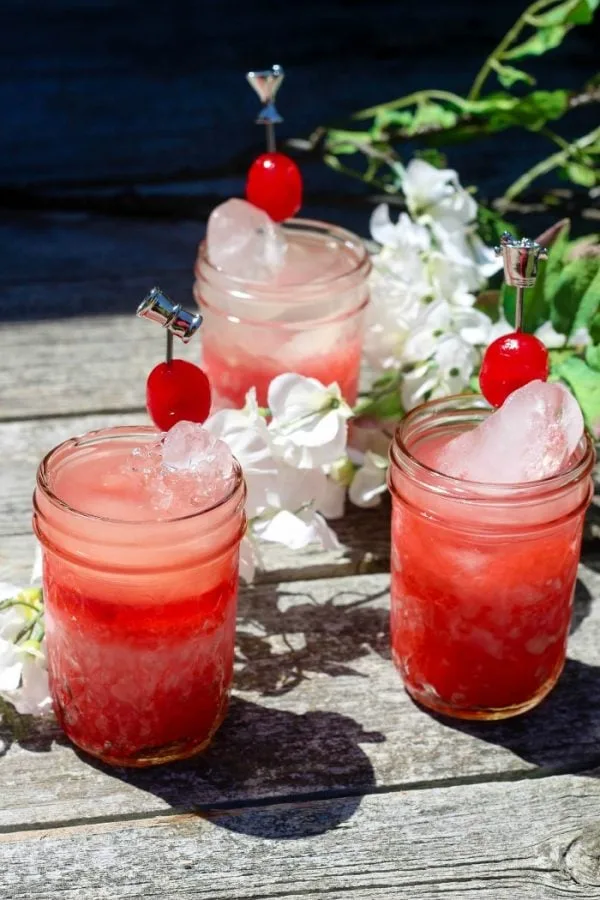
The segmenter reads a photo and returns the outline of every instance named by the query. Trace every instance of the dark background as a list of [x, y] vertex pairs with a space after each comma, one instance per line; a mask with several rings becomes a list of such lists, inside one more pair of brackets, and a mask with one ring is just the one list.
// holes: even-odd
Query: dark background
[[[0, 106], [3, 120], [0, 141], [0, 183], [7, 206], [46, 201], [68, 204], [74, 191], [125, 199], [124, 188], [154, 184], [156, 202], [165, 183], [192, 181], [178, 192], [209, 199], [196, 205], [199, 211], [219, 197], [241, 192], [246, 164], [262, 146], [261, 129], [253, 124], [259, 101], [243, 79], [246, 70], [279, 62], [287, 71], [278, 104], [285, 119], [280, 136], [307, 136], [316, 125], [339, 119], [349, 112], [426, 86], [465, 91], [485, 56], [524, 8], [524, 0], [503, 0], [502, 4], [472, 0], [440, 0], [420, 3], [401, 0], [301, 0], [295, 3], [248, 0], [158, 2], [154, 0], [2, 0], [0, 39]], [[552, 148], [540, 140], [518, 134], [451, 152], [450, 163], [460, 168], [463, 181], [478, 183], [488, 193], [498, 193], [521, 171]], [[579, 87], [598, 65], [598, 23], [574, 30], [563, 46], [535, 65], [542, 87]], [[331, 200], [362, 187], [320, 165], [307, 165], [307, 190], [311, 201]], [[582, 119], [572, 116], [575, 133]], [[598, 118], [597, 108], [582, 115]]]

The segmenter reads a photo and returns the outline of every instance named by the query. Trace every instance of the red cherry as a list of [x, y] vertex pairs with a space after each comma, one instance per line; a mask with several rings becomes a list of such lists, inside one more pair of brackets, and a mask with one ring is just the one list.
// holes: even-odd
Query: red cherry
[[211, 392], [210, 383], [206, 375], [200, 368], [189, 362], [179, 359], [175, 359], [170, 362], [159, 363], [149, 374], [146, 385], [146, 403], [149, 414], [155, 425], [162, 431], [167, 431], [176, 423], [183, 420], [202, 423], [208, 418], [211, 405]]
[[299, 211], [302, 201], [302, 177], [296, 164], [290, 157], [278, 152], [261, 154], [253, 163], [248, 173], [246, 188], [246, 197], [249, 202], [262, 209], [275, 221], [282, 221], [293, 216]]
[[492, 342], [485, 353], [479, 377], [481, 391], [491, 405], [497, 407], [501, 406], [508, 396], [517, 389], [536, 379], [546, 381], [549, 373], [549, 362], [548, 351], [541, 341], [533, 335], [521, 332], [515, 332], [499, 338]]

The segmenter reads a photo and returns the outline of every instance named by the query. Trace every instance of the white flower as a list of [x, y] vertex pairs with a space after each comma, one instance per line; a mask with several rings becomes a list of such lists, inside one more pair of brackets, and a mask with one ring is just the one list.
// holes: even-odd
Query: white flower
[[400, 213], [396, 224], [392, 223], [388, 204], [379, 204], [372, 213], [370, 221], [370, 231], [374, 240], [384, 246], [396, 249], [410, 250], [418, 252], [423, 252], [429, 250], [431, 243], [431, 236], [426, 227], [413, 222], [405, 212]]
[[12, 703], [19, 714], [40, 716], [52, 712], [52, 705], [49, 691], [48, 676], [45, 664], [28, 654], [23, 661], [21, 686], [17, 691], [4, 693], [4, 697]]
[[32, 590], [30, 595], [14, 585], [3, 583], [0, 586], [0, 605], [21, 595], [23, 603], [12, 604], [0, 610], [0, 697], [13, 704], [18, 713], [40, 715], [50, 711], [51, 707], [46, 666], [44, 641], [29, 640], [16, 645], [15, 641], [31, 621], [35, 619], [36, 612], [30, 606], [39, 603], [39, 591]]
[[346, 485], [338, 482], [327, 476], [325, 483], [325, 488], [317, 504], [317, 511], [321, 513], [326, 519], [333, 520], [342, 518], [345, 511]]
[[252, 518], [261, 512], [268, 504], [267, 496], [269, 491], [275, 488], [278, 472], [273, 455], [266, 423], [258, 410], [256, 399], [256, 393], [253, 388], [247, 395], [245, 407], [241, 410], [228, 409], [217, 412], [204, 423], [204, 427], [215, 437], [225, 441], [242, 467], [247, 487], [246, 509], [248, 516]]
[[564, 334], [559, 334], [554, 328], [551, 321], [547, 321], [535, 331], [535, 336], [537, 337], [550, 349], [556, 349], [565, 347], [567, 342], [567, 338]]
[[373, 269], [370, 280], [370, 302], [367, 313], [364, 354], [373, 371], [383, 371], [397, 367], [406, 340], [422, 309], [424, 299], [432, 294], [432, 288], [422, 254], [410, 246], [400, 246], [395, 248], [385, 247], [373, 258]]
[[281, 543], [293, 550], [300, 550], [313, 543], [318, 543], [325, 549], [339, 549], [340, 545], [335, 534], [328, 526], [322, 516], [311, 510], [305, 510], [297, 515], [287, 510], [281, 510], [269, 519], [261, 520], [255, 524], [254, 531], [263, 541]]
[[472, 222], [476, 218], [477, 204], [471, 195], [460, 185], [457, 172], [449, 169], [439, 169], [420, 159], [413, 159], [407, 166], [402, 179], [402, 187], [409, 211], [416, 222], [424, 224], [434, 221], [442, 225], [449, 231], [454, 231]]
[[378, 506], [381, 501], [381, 496], [387, 489], [387, 479], [388, 459], [368, 450], [364, 457], [364, 463], [356, 473], [349, 489], [349, 499], [356, 505], [363, 508], [370, 508]]
[[347, 421], [352, 415], [352, 411], [342, 398], [339, 386], [335, 383], [325, 387], [316, 379], [290, 373], [286, 373], [276, 377], [270, 384], [268, 392], [268, 402], [272, 417], [268, 430], [274, 452], [287, 463], [299, 469], [312, 469], [333, 463], [346, 452]]

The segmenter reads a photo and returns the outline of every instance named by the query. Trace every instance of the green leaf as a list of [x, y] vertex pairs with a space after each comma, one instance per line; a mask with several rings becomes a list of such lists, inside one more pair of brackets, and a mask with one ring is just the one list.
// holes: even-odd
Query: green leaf
[[482, 202], [477, 209], [477, 222], [479, 235], [486, 244], [490, 246], [498, 245], [502, 234], [508, 230], [514, 237], [519, 237], [518, 231], [513, 224], [508, 222], [495, 210], [487, 207]]
[[588, 365], [593, 369], [600, 372], [600, 346], [589, 344], [586, 349], [585, 358]]
[[600, 344], [600, 313], [592, 318], [588, 327], [591, 339], [594, 345]]
[[536, 33], [519, 45], [505, 52], [502, 56], [503, 59], [520, 59], [526, 56], [534, 55], [539, 56], [554, 48], [558, 47], [572, 26], [568, 24], [562, 25], [553, 25], [546, 27], [539, 28]]
[[557, 367], [557, 373], [562, 380], [566, 382], [573, 392], [581, 407], [587, 425], [595, 438], [600, 437], [600, 372], [590, 368], [585, 361], [575, 356], [571, 356]]
[[[550, 310], [550, 305], [545, 293], [545, 265], [542, 261], [539, 266], [538, 275], [534, 287], [525, 291], [524, 297], [522, 330], [528, 333], [533, 333], [549, 318]], [[505, 315], [511, 325], [515, 326], [516, 302], [516, 289], [504, 283], [501, 293], [502, 303]]]
[[458, 119], [456, 112], [452, 111], [437, 103], [427, 102], [418, 106], [412, 122], [407, 130], [409, 134], [416, 134], [433, 126], [441, 128], [451, 128], [457, 123]]
[[583, 164], [574, 162], [567, 165], [564, 171], [567, 178], [574, 183], [589, 188], [594, 187], [598, 179], [598, 177], [594, 169]]
[[423, 148], [425, 149], [416, 150], [414, 156], [427, 162], [431, 165], [437, 168], [442, 169], [446, 168], [448, 164], [447, 156], [435, 148]]
[[569, 246], [570, 220], [566, 220], [564, 226], [555, 238], [550, 248], [547, 262], [545, 268], [545, 293], [551, 305], [558, 285], [559, 279], [565, 264], [565, 255]]
[[540, 130], [547, 122], [560, 118], [568, 109], [569, 96], [567, 90], [544, 91], [540, 90], [532, 92], [524, 97], [519, 99], [509, 109], [504, 103], [494, 111], [490, 111], [487, 126], [487, 131], [492, 132], [502, 130], [512, 126], [520, 126], [535, 131]]
[[492, 60], [492, 67], [496, 73], [499, 80], [503, 87], [509, 88], [519, 82], [524, 82], [531, 85], [535, 84], [535, 78], [528, 73], [512, 66], [504, 65], [496, 60]]
[[594, 12], [598, 5], [599, 0], [567, 0], [547, 12], [534, 16], [536, 26], [545, 27], [564, 24], [584, 25], [589, 24], [593, 21]]
[[588, 329], [590, 324], [600, 312], [600, 258], [596, 257], [595, 261], [597, 265], [596, 274], [581, 299], [573, 325], [573, 332], [582, 327]]
[[[600, 262], [600, 257], [581, 257], [567, 263], [560, 274], [554, 291], [550, 298], [551, 318], [555, 329], [560, 333], [569, 335], [574, 327], [582, 301], [596, 275]], [[586, 318], [589, 323], [594, 316], [593, 314]]]

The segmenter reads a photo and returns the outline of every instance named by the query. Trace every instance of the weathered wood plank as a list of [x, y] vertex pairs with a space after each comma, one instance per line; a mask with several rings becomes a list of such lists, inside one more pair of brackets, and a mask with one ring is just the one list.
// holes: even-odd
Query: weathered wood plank
[[291, 803], [219, 811], [208, 808], [195, 815], [176, 814], [136, 821], [98, 823], [0, 835], [0, 896], [16, 900], [75, 900], [83, 895], [88, 900], [190, 898], [197, 900], [276, 900], [321, 900], [325, 897], [364, 900], [431, 900], [441, 896], [462, 900], [472, 896], [486, 900], [560, 900], [570, 898], [600, 899], [598, 806], [600, 802], [598, 771], [585, 775], [525, 781], [514, 784], [465, 785], [414, 792]]
[[[13, 323], [0, 326], [0, 346], [2, 350], [3, 364], [0, 373], [0, 419], [30, 419], [39, 416], [66, 415], [75, 416], [90, 412], [118, 412], [122, 410], [144, 410], [146, 378], [153, 367], [165, 357], [165, 334], [161, 329], [134, 316], [136, 304], [145, 294], [140, 282], [138, 294], [131, 292], [131, 315], [82, 318], [19, 324]], [[177, 356], [199, 362], [199, 343], [177, 346]], [[122, 287], [121, 282], [110, 290]]]
[[388, 576], [378, 575], [257, 586], [240, 594], [235, 696], [229, 716], [211, 748], [201, 757], [181, 764], [143, 771], [108, 770], [76, 755], [53, 723], [19, 719], [4, 722], [0, 733], [5, 755], [0, 762], [2, 793], [0, 827], [15, 828], [29, 824], [161, 812], [168, 809], [189, 810], [200, 805], [264, 798], [309, 795], [325, 791], [362, 792], [386, 788], [408, 788], [457, 779], [487, 780], [509, 772], [510, 777], [536, 770], [545, 774], [600, 765], [597, 724], [600, 719], [600, 574], [582, 567], [567, 667], [557, 688], [539, 709], [513, 722], [480, 724], [455, 723], [426, 714], [407, 697], [389, 658], [388, 615]]

